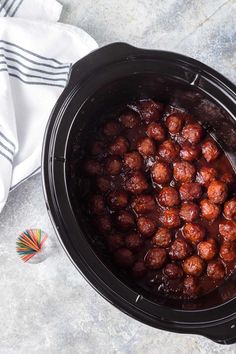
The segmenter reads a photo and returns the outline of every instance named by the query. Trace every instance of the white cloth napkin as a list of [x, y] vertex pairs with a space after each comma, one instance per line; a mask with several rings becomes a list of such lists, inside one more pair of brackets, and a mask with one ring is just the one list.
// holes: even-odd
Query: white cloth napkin
[[41, 150], [45, 128], [52, 109], [67, 82], [71, 64], [79, 59], [97, 47], [97, 43], [84, 31], [73, 26], [53, 22], [59, 19], [62, 7], [56, 0], [0, 0], [0, 212], [5, 204], [10, 189], [14, 187], [40, 169]]

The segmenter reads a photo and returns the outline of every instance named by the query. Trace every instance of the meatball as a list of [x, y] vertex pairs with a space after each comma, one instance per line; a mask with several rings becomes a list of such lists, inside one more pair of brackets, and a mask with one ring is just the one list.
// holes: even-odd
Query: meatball
[[167, 278], [174, 279], [178, 279], [183, 277], [183, 271], [181, 267], [174, 263], [171, 263], [167, 264], [164, 270], [164, 273], [169, 277]]
[[177, 112], [175, 113], [173, 113], [167, 117], [166, 122], [165, 122], [168, 129], [170, 133], [174, 135], [180, 133], [181, 130], [183, 126], [184, 122], [184, 117], [183, 113]]
[[102, 216], [98, 216], [95, 220], [95, 225], [97, 226], [98, 230], [98, 232], [104, 235], [105, 234], [110, 233], [110, 232], [112, 229], [112, 224], [111, 219], [109, 215], [100, 215]]
[[129, 147], [129, 143], [127, 139], [126, 138], [122, 136], [118, 136], [113, 142], [110, 146], [110, 152], [114, 155], [118, 155], [122, 156], [127, 152]]
[[89, 176], [96, 176], [101, 175], [103, 171], [102, 166], [100, 163], [94, 160], [90, 159], [91, 160], [86, 160], [83, 167], [85, 173]]
[[134, 232], [129, 234], [125, 237], [125, 244], [127, 248], [135, 252], [135, 251], [139, 250], [143, 243], [143, 240], [140, 234]]
[[198, 255], [203, 259], [207, 261], [208, 261], [212, 259], [216, 256], [217, 252], [217, 245], [215, 239], [211, 238], [206, 241], [204, 241], [200, 242], [197, 246], [198, 251]]
[[159, 150], [158, 152], [162, 159], [167, 162], [170, 163], [174, 161], [179, 155], [180, 148], [178, 144], [171, 140], [166, 140], [159, 146]]
[[119, 134], [121, 130], [121, 127], [119, 123], [111, 120], [111, 121], [106, 122], [103, 127], [103, 131], [104, 135], [108, 136], [109, 137], [115, 136]]
[[170, 182], [172, 175], [171, 169], [170, 168], [166, 163], [160, 162], [156, 162], [153, 166], [151, 172], [153, 181], [158, 184], [165, 184], [169, 182]]
[[169, 228], [167, 229], [176, 228], [180, 225], [181, 221], [179, 215], [179, 210], [178, 210], [174, 208], [168, 208], [170, 209], [163, 210], [160, 217], [160, 220], [164, 227]]
[[102, 196], [98, 194], [94, 194], [96, 195], [92, 195], [89, 199], [89, 210], [91, 214], [99, 215], [100, 214], [104, 213], [105, 209], [105, 204], [103, 196]]
[[115, 224], [118, 230], [123, 231], [128, 231], [134, 227], [135, 226], [135, 222], [133, 214], [131, 212], [124, 210], [122, 210], [114, 214], [114, 218]]
[[195, 298], [199, 295], [200, 289], [198, 281], [195, 277], [191, 276], [189, 276], [184, 279], [184, 284], [183, 293], [186, 297], [191, 298]]
[[151, 139], [149, 137], [145, 137], [145, 138], [140, 139], [137, 145], [137, 149], [142, 156], [146, 157], [155, 155], [156, 151], [156, 149], [155, 142]]
[[166, 228], [160, 227], [156, 232], [154, 236], [152, 238], [151, 243], [156, 246], [165, 247], [163, 248], [168, 247], [171, 241], [171, 231]]
[[216, 204], [212, 203], [211, 201], [207, 199], [202, 199], [200, 203], [201, 213], [202, 217], [209, 221], [213, 221], [214, 220], [219, 216], [221, 211], [220, 207]]
[[141, 169], [142, 165], [142, 160], [143, 162], [141, 155], [136, 151], [132, 152], [130, 152], [125, 154], [124, 157], [124, 165], [130, 169], [132, 171], [137, 171]]
[[141, 101], [138, 107], [139, 111], [141, 115], [142, 120], [143, 120], [147, 123], [152, 122], [150, 121], [155, 121], [159, 120], [161, 116], [164, 109], [164, 105], [163, 104], [156, 101], [155, 103], [152, 99], [147, 99], [142, 101]]
[[191, 123], [193, 124], [188, 124], [183, 128], [182, 133], [183, 138], [189, 141], [190, 143], [195, 144], [199, 143], [201, 140], [203, 135], [203, 131], [202, 126], [198, 123]]
[[135, 197], [132, 203], [132, 207], [137, 214], [145, 214], [150, 212], [154, 210], [156, 206], [155, 199], [150, 195], [140, 195], [136, 197]]
[[190, 182], [194, 179], [196, 171], [195, 166], [190, 163], [186, 161], [181, 161], [183, 162], [177, 162], [174, 164], [173, 173], [175, 180], [182, 183], [186, 182]]
[[148, 268], [153, 270], [160, 269], [164, 264], [166, 260], [166, 252], [163, 248], [159, 248], [157, 247], [149, 250], [145, 257], [145, 263]]
[[215, 160], [219, 156], [220, 152], [217, 146], [213, 141], [209, 140], [203, 143], [201, 147], [202, 149], [202, 153], [207, 162], [210, 162]]
[[111, 183], [108, 177], [102, 176], [98, 177], [97, 177], [96, 181], [96, 185], [99, 191], [104, 193], [108, 191], [111, 187]]
[[222, 174], [220, 178], [221, 181], [227, 184], [229, 184], [233, 183], [234, 179], [234, 177], [232, 173], [230, 172], [226, 172]]
[[147, 127], [146, 132], [149, 137], [159, 142], [165, 140], [165, 136], [166, 136], [165, 130], [161, 124], [160, 123], [152, 122]]
[[224, 208], [224, 215], [227, 219], [231, 220], [231, 219], [236, 221], [236, 197], [232, 198], [232, 199], [227, 201], [226, 203], [225, 201]]
[[143, 261], [139, 261], [135, 262], [131, 271], [131, 275], [135, 278], [138, 279], [144, 277], [144, 276], [146, 273], [146, 269], [145, 265]]
[[109, 157], [106, 161], [105, 165], [105, 169], [108, 174], [111, 175], [118, 175], [120, 173], [122, 166], [121, 160], [117, 157]]
[[183, 228], [183, 233], [185, 238], [192, 243], [196, 245], [197, 244], [203, 240], [205, 236], [205, 229], [201, 225], [194, 223], [186, 223]]
[[138, 114], [133, 111], [129, 111], [127, 112], [122, 114], [120, 118], [119, 119], [122, 125], [126, 128], [131, 129], [138, 125], [139, 123], [139, 118]]
[[109, 249], [111, 252], [120, 248], [124, 246], [124, 238], [121, 234], [117, 234], [117, 233], [109, 236], [106, 241], [107, 241], [107, 245]]
[[125, 191], [121, 190], [117, 190], [110, 192], [107, 199], [108, 206], [109, 206], [111, 210], [119, 210], [125, 208], [128, 204], [128, 195]]
[[172, 207], [178, 205], [180, 201], [178, 192], [177, 191], [175, 188], [168, 186], [162, 188], [158, 196], [158, 200], [161, 205], [165, 207]]
[[229, 241], [236, 241], [236, 221], [230, 220], [223, 220], [219, 225], [219, 233], [223, 236], [224, 240]]
[[183, 144], [180, 151], [180, 157], [184, 160], [190, 162], [198, 159], [200, 155], [200, 148], [191, 144], [186, 142], [186, 143]]
[[148, 217], [142, 216], [140, 217], [139, 217], [137, 221], [137, 225], [138, 229], [143, 236], [148, 237], [152, 236], [154, 232], [156, 227], [156, 223], [150, 218]]
[[182, 238], [177, 238], [172, 244], [170, 248], [169, 254], [172, 259], [175, 260], [182, 260], [191, 255], [192, 251], [192, 249], [190, 245]]
[[97, 140], [95, 141], [91, 144], [90, 149], [91, 154], [96, 156], [97, 155], [102, 154], [104, 151], [104, 147], [105, 149], [104, 143], [101, 141]]
[[202, 185], [206, 186], [207, 187], [211, 182], [215, 180], [217, 175], [217, 171], [212, 167], [207, 166], [203, 166], [199, 171], [197, 174], [197, 179], [196, 177], [197, 182], [198, 182]]
[[209, 262], [207, 266], [207, 273], [208, 277], [209, 277], [215, 280], [220, 280], [224, 279], [225, 275], [225, 270], [223, 264], [219, 261], [211, 261], [213, 262]]
[[182, 184], [179, 190], [180, 196], [182, 201], [183, 200], [188, 201], [192, 201], [201, 197], [202, 191], [201, 186], [199, 183], [195, 182], [188, 182], [183, 184]]
[[135, 260], [134, 257], [133, 253], [128, 249], [126, 248], [121, 248], [117, 250], [116, 250], [113, 257], [114, 261], [119, 267], [126, 268], [131, 268]]
[[184, 260], [182, 266], [185, 273], [189, 275], [196, 276], [200, 276], [203, 272], [205, 267], [205, 263], [204, 262], [199, 256], [194, 256], [194, 255]]
[[179, 214], [181, 219], [182, 219], [187, 222], [191, 222], [197, 219], [199, 215], [199, 209], [198, 205], [192, 202], [184, 202], [181, 206]]
[[224, 241], [221, 246], [220, 249], [220, 256], [224, 261], [229, 262], [234, 261], [236, 258], [236, 242]]
[[135, 172], [125, 183], [125, 189], [129, 192], [135, 194], [140, 194], [147, 190], [149, 186], [147, 181], [145, 177], [142, 173], [138, 172]]
[[212, 181], [209, 186], [207, 192], [208, 197], [212, 202], [217, 204], [221, 204], [226, 200], [228, 192], [228, 188], [226, 184], [224, 182], [215, 180], [216, 181]]

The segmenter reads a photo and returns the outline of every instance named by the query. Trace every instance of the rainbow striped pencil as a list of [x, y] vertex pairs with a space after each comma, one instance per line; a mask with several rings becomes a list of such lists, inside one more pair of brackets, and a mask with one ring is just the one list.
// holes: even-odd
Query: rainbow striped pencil
[[40, 251], [41, 251], [43, 245], [48, 237], [42, 230], [38, 229], [27, 229], [18, 236], [16, 243], [16, 250], [20, 257], [24, 262], [26, 262], [34, 256]]

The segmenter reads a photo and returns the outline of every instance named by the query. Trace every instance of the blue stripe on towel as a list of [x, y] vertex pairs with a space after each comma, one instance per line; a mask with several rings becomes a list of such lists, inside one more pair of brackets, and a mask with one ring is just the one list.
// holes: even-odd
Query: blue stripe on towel
[[13, 160], [11, 158], [10, 160], [10, 156], [9, 158], [5, 153], [0, 150], [0, 155], [2, 155], [4, 157], [12, 164]]
[[10, 16], [13, 17], [14, 17], [14, 16], [23, 2], [25, 0], [20, 0], [20, 1], [15, 9]]
[[0, 135], [4, 140], [5, 138], [6, 143], [7, 141], [15, 150], [15, 144], [8, 139], [10, 138], [8, 138], [1, 132], [0, 131]]

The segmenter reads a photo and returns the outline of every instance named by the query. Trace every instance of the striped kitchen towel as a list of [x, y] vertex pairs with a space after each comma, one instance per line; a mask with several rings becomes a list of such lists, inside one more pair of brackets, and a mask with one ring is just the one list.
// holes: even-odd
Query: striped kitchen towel
[[96, 42], [84, 31], [76, 27], [54, 22], [59, 19], [62, 7], [56, 0], [0, 0], [0, 211], [5, 204], [10, 189], [13, 188], [33, 174], [40, 170], [41, 153], [44, 131], [52, 108], [67, 82], [71, 66], [76, 61], [97, 47]]

